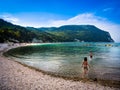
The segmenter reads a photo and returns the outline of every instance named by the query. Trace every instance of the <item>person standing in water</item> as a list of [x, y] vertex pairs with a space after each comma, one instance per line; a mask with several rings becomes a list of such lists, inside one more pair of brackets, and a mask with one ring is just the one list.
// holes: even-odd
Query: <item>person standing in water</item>
[[88, 67], [90, 67], [87, 60], [87, 57], [84, 57], [84, 60], [82, 64], [83, 70], [83, 77], [85, 77], [86, 76], [88, 71]]
[[89, 54], [91, 60], [93, 58], [93, 54], [90, 50], [90, 53]]

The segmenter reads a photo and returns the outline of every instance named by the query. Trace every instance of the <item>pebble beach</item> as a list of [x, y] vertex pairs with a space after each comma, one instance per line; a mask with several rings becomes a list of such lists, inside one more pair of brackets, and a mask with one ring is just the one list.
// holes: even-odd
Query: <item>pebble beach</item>
[[37, 71], [34, 69], [32, 69], [12, 60], [12, 58], [7, 57], [3, 56], [3, 53], [8, 50], [12, 48], [13, 48], [26, 45], [26, 44], [11, 45], [5, 44], [0, 44], [0, 90], [120, 90], [119, 88], [115, 88], [107, 86], [100, 85], [99, 83], [95, 82], [91, 82], [89, 81], [85, 82], [79, 81], [67, 80], [63, 78], [55, 77], [46, 74], [39, 71]]

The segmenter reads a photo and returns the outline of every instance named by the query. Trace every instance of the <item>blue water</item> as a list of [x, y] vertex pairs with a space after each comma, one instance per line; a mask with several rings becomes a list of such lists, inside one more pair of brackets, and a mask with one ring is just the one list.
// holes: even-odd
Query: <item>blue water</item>
[[[45, 44], [35, 45], [17, 48], [15, 49], [13, 49], [7, 52], [8, 55], [18, 61], [33, 67], [37, 68], [46, 72], [55, 74], [56, 75], [68, 77], [81, 77], [83, 72], [81, 66], [84, 57], [87, 57], [90, 65], [90, 67], [88, 75], [89, 78], [95, 78], [109, 80], [116, 80], [120, 81], [120, 43], [98, 43], [76, 42], [71, 42], [67, 43], [59, 43]], [[93, 54], [93, 58], [91, 60], [89, 57], [89, 53], [91, 50]]]

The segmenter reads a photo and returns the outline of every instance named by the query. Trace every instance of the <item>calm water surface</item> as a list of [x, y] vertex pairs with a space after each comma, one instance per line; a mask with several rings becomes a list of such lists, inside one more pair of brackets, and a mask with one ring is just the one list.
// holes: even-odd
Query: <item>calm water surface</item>
[[[91, 67], [89, 71], [88, 77], [91, 78], [95, 78], [107, 80], [116, 80], [120, 81], [120, 43], [87, 43], [74, 42], [70, 43], [59, 43], [45, 44], [35, 45], [17, 48], [15, 49], [10, 50], [6, 53], [11, 57], [12, 57], [16, 60], [23, 63], [34, 67], [49, 73], [52, 73], [56, 75], [68, 77], [81, 77], [82, 71], [81, 65], [84, 58], [84, 57], [88, 57], [88, 61]], [[90, 59], [89, 56], [89, 52], [92, 51], [93, 53], [93, 59]]]

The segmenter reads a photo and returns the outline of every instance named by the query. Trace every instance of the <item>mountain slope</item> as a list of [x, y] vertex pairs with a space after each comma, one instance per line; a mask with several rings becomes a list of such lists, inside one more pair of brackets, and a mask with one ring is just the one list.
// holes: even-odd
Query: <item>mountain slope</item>
[[32, 41], [34, 38], [38, 40], [42, 40], [44, 42], [50, 42], [55, 41], [53, 35], [47, 33], [42, 31], [39, 31], [35, 30], [37, 31], [28, 29], [27, 28], [12, 24], [12, 23], [7, 22], [2, 19], [0, 19], [0, 43], [7, 42], [5, 41], [20, 42], [32, 42]]
[[57, 27], [44, 28], [40, 28], [26, 27], [26, 28], [21, 26], [15, 25], [11, 23], [5, 21], [1, 19], [0, 20], [0, 43], [7, 42], [7, 41], [16, 42], [30, 42], [35, 41], [40, 42], [38, 41], [49, 42], [70, 42], [77, 41], [94, 42], [113, 42], [113, 40], [108, 32], [102, 30], [92, 25], [68, 25], [62, 26], [57, 28]]
[[53, 28], [43, 28], [45, 29], [41, 28], [37, 28], [40, 30], [43, 30], [47, 32], [57, 36], [61, 38], [61, 41], [77, 41], [75, 40], [90, 42], [112, 42], [114, 41], [111, 37], [109, 33], [109, 32], [104, 31], [92, 25], [67, 25], [63, 26], [56, 28], [51, 29]]

